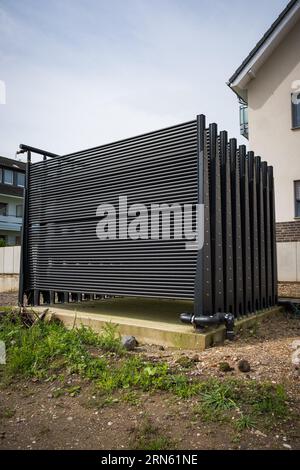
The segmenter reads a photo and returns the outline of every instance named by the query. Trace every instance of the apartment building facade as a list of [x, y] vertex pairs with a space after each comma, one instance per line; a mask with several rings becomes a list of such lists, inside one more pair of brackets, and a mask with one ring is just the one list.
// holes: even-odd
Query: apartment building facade
[[274, 166], [277, 232], [277, 240], [279, 281], [279, 295], [290, 297], [300, 297], [300, 0], [292, 0], [275, 21], [229, 80], [228, 85], [237, 94], [240, 104], [240, 118], [241, 132], [249, 141], [250, 149]]
[[0, 240], [2, 245], [21, 245], [21, 233], [23, 209], [23, 190], [25, 182], [25, 164], [16, 160], [3, 157], [0, 156]]

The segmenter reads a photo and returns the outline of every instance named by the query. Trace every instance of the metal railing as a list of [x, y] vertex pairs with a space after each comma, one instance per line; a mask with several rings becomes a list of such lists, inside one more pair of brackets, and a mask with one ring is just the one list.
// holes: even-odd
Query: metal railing
[[[243, 146], [237, 147], [236, 139], [229, 139], [225, 131], [218, 133], [217, 124], [205, 125], [205, 116], [199, 115], [196, 120], [139, 136], [60, 157], [38, 150], [44, 157], [43, 162], [31, 163], [31, 153], [35, 149], [23, 146], [22, 150], [28, 152], [25, 195], [22, 261], [20, 284], [20, 304], [26, 296], [30, 303], [78, 300], [102, 295], [194, 299], [195, 313], [209, 316], [217, 312], [232, 312], [236, 317], [275, 305], [277, 298], [274, 187], [272, 168]], [[139, 202], [148, 205], [155, 202], [204, 204], [204, 248], [197, 251], [186, 251], [184, 240], [142, 240], [120, 239], [99, 241], [95, 234], [95, 228], [98, 220], [95, 208], [100, 203], [117, 204], [119, 194], [128, 196], [128, 204]]]

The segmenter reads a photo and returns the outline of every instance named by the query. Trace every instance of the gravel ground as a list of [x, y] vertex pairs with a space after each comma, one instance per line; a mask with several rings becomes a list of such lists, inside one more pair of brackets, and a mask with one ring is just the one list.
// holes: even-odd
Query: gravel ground
[[[94, 397], [95, 391], [90, 383], [76, 376], [68, 377], [67, 386], [72, 387], [77, 385], [81, 387], [79, 396], [62, 395], [58, 397], [55, 392], [62, 386], [59, 381], [17, 380], [8, 386], [0, 388], [0, 449], [127, 449], [132, 447], [132, 440], [146, 420], [150, 421], [159, 434], [170, 440], [179, 449], [300, 449], [300, 383], [299, 376], [292, 363], [292, 342], [300, 339], [300, 320], [282, 313], [244, 331], [232, 342], [200, 352], [186, 351], [141, 344], [132, 354], [144, 354], [151, 362], [165, 361], [172, 365], [183, 359], [193, 359], [193, 365], [188, 373], [193, 376], [205, 379], [209, 377], [241, 377], [253, 380], [284, 384], [289, 397], [291, 418], [288, 422], [283, 421], [272, 428], [256, 427], [236, 433], [228, 423], [205, 422], [193, 412], [197, 403], [196, 399], [182, 400], [164, 392], [156, 393], [145, 393], [137, 390], [135, 397], [125, 402], [116, 395], [113, 401], [99, 403]], [[16, 294], [1, 294], [0, 304], [10, 305], [16, 303]], [[238, 364], [242, 358], [250, 363], [251, 369], [246, 375], [239, 371]], [[219, 368], [220, 362], [227, 362], [232, 370], [223, 373]]]
[[13, 306], [18, 304], [18, 293], [16, 292], [9, 292], [7, 293], [0, 293], [0, 306]]

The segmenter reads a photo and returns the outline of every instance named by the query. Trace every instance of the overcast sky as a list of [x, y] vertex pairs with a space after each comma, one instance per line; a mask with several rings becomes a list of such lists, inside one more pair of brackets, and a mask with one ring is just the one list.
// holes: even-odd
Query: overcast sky
[[0, 0], [0, 79], [6, 83], [6, 104], [0, 104], [0, 155], [14, 157], [18, 144], [23, 143], [61, 154], [67, 153], [193, 119], [197, 113], [205, 113], [211, 122], [215, 121], [233, 137], [239, 134], [238, 102], [235, 96], [225, 84], [228, 79], [285, 6], [288, 0]]

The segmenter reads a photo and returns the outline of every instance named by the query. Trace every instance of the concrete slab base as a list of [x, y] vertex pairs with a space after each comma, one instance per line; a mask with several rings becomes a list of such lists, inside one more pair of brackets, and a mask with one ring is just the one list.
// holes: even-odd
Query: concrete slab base
[[12, 292], [18, 292], [19, 286], [19, 275], [17, 274], [1, 274], [0, 277], [0, 291], [1, 293]]
[[[78, 303], [60, 304], [50, 305], [50, 310], [69, 328], [82, 325], [89, 326], [96, 331], [101, 331], [104, 325], [109, 322], [119, 325], [119, 332], [123, 335], [134, 335], [140, 343], [153, 344], [183, 349], [188, 349], [201, 351], [216, 344], [221, 344], [225, 339], [225, 326], [208, 329], [201, 333], [197, 332], [192, 326], [181, 324], [179, 320], [179, 314], [186, 311], [193, 312], [193, 303], [188, 301], [126, 298], [114, 298], [94, 301], [87, 301]], [[270, 316], [278, 314], [283, 308], [275, 307], [244, 318], [236, 322], [236, 330], [249, 327], [254, 323]], [[48, 306], [35, 307], [35, 310], [42, 311]]]

